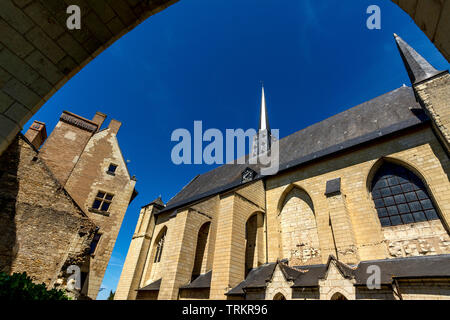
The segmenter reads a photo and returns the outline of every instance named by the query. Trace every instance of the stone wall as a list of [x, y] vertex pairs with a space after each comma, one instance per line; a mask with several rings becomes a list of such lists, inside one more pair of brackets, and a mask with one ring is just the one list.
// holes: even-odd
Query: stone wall
[[[335, 249], [335, 243], [345, 242], [353, 243], [354, 249], [358, 256], [357, 261], [389, 258], [389, 246], [386, 242], [385, 235], [386, 231], [382, 228], [368, 187], [371, 173], [380, 159], [386, 159], [403, 164], [423, 178], [430, 194], [441, 212], [442, 222], [445, 227], [450, 221], [450, 184], [448, 179], [450, 160], [429, 126], [420, 129], [412, 130], [361, 148], [282, 174], [267, 180], [267, 205], [269, 249], [269, 262], [282, 257], [280, 253], [278, 235], [280, 228], [276, 218], [279, 213], [279, 205], [285, 196], [285, 191], [295, 185], [309, 193], [313, 203], [322, 255], [322, 263], [326, 262], [327, 257], [331, 254], [336, 255], [342, 260], [343, 252]], [[342, 220], [338, 220], [330, 225], [330, 213], [336, 212], [336, 204], [330, 203], [325, 194], [326, 181], [339, 177], [342, 179], [342, 197], [345, 201], [348, 220], [351, 225], [342, 225]], [[438, 238], [444, 236], [446, 231], [440, 230]], [[340, 224], [342, 229], [342, 233], [335, 232]], [[445, 247], [442, 253], [450, 253]], [[355, 233], [351, 242], [351, 232]], [[440, 243], [445, 244], [445, 237]]]
[[[417, 85], [414, 87], [416, 94], [420, 97], [420, 101], [430, 118], [433, 119], [433, 127], [447, 151], [450, 155], [450, 107], [449, 109], [450, 101], [450, 76], [447, 72], [433, 79], [429, 80]], [[448, 1], [449, 12], [450, 10], [450, 1]]]
[[393, 258], [428, 255], [445, 254], [450, 253], [450, 236], [443, 226], [441, 220], [432, 220], [411, 224], [387, 227], [383, 227], [383, 235], [388, 248], [389, 258]]
[[153, 236], [155, 221], [154, 213], [160, 210], [153, 205], [149, 205], [142, 208], [139, 217], [135, 232], [131, 241], [127, 255], [125, 260], [120, 278], [115, 294], [114, 299], [118, 300], [135, 299], [141, 280], [143, 276], [143, 272], [147, 257], [149, 253], [151, 240]]
[[[65, 186], [68, 192], [85, 211], [98, 227], [101, 237], [90, 263], [88, 296], [96, 298], [122, 223], [124, 217], [132, 196], [136, 182], [129, 173], [118, 143], [116, 133], [111, 127], [93, 135], [80, 155], [69, 177]], [[92, 209], [93, 202], [99, 191], [105, 192], [114, 195], [113, 199], [107, 214]], [[118, 165], [113, 175], [107, 173], [110, 164]]]
[[320, 246], [317, 231], [316, 221], [312, 202], [309, 196], [304, 191], [294, 187], [286, 196], [283, 207], [279, 215], [281, 234], [282, 254], [281, 259], [289, 259], [291, 265], [308, 265], [321, 263], [320, 250]]
[[281, 270], [278, 264], [275, 269], [271, 280], [268, 282], [265, 293], [265, 300], [274, 300], [275, 296], [281, 293], [287, 301], [293, 299], [292, 294], [292, 290], [291, 286], [293, 285], [293, 281], [286, 281], [282, 271]]
[[399, 285], [401, 294], [404, 300], [450, 300], [450, 280], [432, 279], [412, 279], [410, 280], [405, 280], [399, 281]]
[[66, 191], [53, 176], [43, 160], [39, 158], [36, 150], [19, 135], [0, 158], [0, 270], [8, 272], [26, 272], [37, 282], [44, 282], [50, 287], [54, 285], [57, 279], [64, 273], [64, 269], [73, 264], [81, 266], [88, 256], [90, 243], [95, 229], [94, 224], [73, 201]]

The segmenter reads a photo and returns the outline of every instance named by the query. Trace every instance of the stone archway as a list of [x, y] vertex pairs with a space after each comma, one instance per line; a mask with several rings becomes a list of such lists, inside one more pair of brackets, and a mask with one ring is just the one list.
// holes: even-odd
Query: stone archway
[[69, 30], [66, 25], [69, 14], [67, 14], [68, 4], [65, 0], [43, 1], [33, 0], [25, 1], [1, 0], [0, 5], [0, 50], [2, 57], [0, 66], [0, 154], [8, 147], [22, 127], [41, 107], [44, 103], [72, 77], [113, 43], [148, 18], [178, 1], [179, 0], [149, 0], [133, 1], [117, 0], [113, 1], [101, 0], [76, 2], [81, 8], [81, 30]]
[[273, 298], [273, 300], [286, 300], [285, 296], [280, 292], [278, 292]]
[[330, 300], [348, 300], [342, 293], [338, 292], [334, 293]]

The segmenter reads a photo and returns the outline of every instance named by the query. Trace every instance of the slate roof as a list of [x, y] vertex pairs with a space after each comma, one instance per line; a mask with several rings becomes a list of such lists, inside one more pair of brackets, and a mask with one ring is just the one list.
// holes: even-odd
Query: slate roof
[[211, 283], [212, 271], [209, 271], [209, 272], [199, 275], [195, 280], [188, 284], [184, 286], [180, 287], [180, 289], [208, 289], [211, 287]]
[[247, 276], [245, 280], [232, 289], [225, 294], [229, 296], [240, 295], [244, 295], [245, 293], [243, 289], [252, 288], [265, 288], [267, 282], [271, 279], [277, 263], [268, 263], [261, 266], [257, 268], [252, 269]]
[[138, 291], [159, 291], [161, 284], [162, 279], [160, 279], [144, 287], [137, 290]]
[[[427, 117], [420, 106], [416, 101], [412, 88], [404, 86], [317, 123], [284, 138], [280, 140], [280, 171], [288, 169], [352, 147], [428, 121]], [[241, 174], [248, 166], [259, 173], [254, 180], [261, 179], [258, 165], [238, 164], [226, 164], [196, 177], [168, 202], [166, 208], [160, 211], [160, 213], [178, 208], [187, 204], [218, 193], [235, 188], [241, 185]]]
[[391, 284], [394, 278], [400, 279], [405, 278], [411, 279], [416, 278], [450, 278], [450, 254], [444, 255], [422, 256], [403, 258], [389, 259], [383, 260], [365, 261], [360, 263], [355, 271], [356, 285], [365, 285], [371, 273], [367, 273], [367, 268], [371, 265], [376, 265], [380, 267], [381, 273], [381, 284]]
[[193, 281], [191, 282], [187, 285], [180, 287], [180, 289], [205, 289], [210, 288], [212, 275], [212, 271], [210, 271], [206, 273], [199, 276]]
[[435, 68], [419, 54], [407, 43], [400, 37], [398, 35], [394, 34], [395, 39], [402, 59], [406, 68], [412, 84], [417, 84], [425, 80], [443, 73], [448, 71], [439, 71]]
[[390, 259], [367, 261], [361, 262], [356, 266], [350, 266], [337, 260], [335, 257], [331, 256], [326, 264], [304, 266], [290, 267], [280, 262], [273, 263], [269, 263], [254, 269], [250, 272], [245, 280], [229, 291], [226, 295], [245, 295], [245, 289], [263, 289], [271, 279], [277, 263], [279, 264], [281, 270], [288, 281], [293, 281], [292, 288], [319, 287], [319, 280], [326, 278], [325, 277], [331, 261], [335, 262], [337, 267], [343, 276], [348, 279], [355, 279], [355, 285], [366, 285], [368, 277], [374, 272], [367, 273], [369, 266], [374, 265], [379, 266], [381, 271], [381, 285], [391, 285], [394, 279], [398, 279], [405, 278], [409, 279], [418, 278], [450, 278], [450, 254], [444, 255], [424, 256]]
[[298, 287], [317, 287], [319, 279], [323, 278], [327, 270], [327, 265], [323, 264], [318, 265], [306, 266], [298, 267], [294, 267], [302, 272], [294, 281], [293, 288]]

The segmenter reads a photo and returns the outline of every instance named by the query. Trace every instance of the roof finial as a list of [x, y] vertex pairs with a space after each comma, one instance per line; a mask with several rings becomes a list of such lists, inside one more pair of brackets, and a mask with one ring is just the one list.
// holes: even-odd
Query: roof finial
[[410, 80], [413, 85], [442, 73], [442, 71], [439, 71], [432, 66], [427, 60], [419, 54], [407, 43], [400, 37], [398, 35], [394, 34], [395, 39], [401, 56], [407, 70]]

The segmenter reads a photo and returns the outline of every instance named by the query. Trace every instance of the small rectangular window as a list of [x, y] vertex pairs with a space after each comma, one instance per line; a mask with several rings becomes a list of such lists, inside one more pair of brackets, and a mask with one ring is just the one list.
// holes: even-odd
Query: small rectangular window
[[107, 193], [99, 191], [92, 205], [92, 209], [99, 210], [103, 212], [108, 212], [113, 199], [114, 195]]
[[107, 173], [111, 175], [115, 175], [116, 169], [117, 169], [117, 165], [113, 164], [110, 164], [108, 168]]
[[94, 254], [100, 240], [101, 236], [101, 234], [100, 233], [96, 233], [94, 236], [94, 237], [90, 245], [90, 253], [91, 255]]

